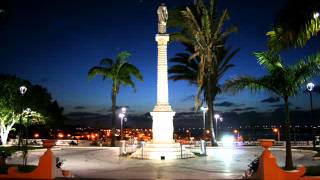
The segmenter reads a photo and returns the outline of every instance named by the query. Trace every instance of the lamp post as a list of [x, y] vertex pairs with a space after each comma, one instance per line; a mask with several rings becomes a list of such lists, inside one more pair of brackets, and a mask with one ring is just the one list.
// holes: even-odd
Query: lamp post
[[237, 138], [236, 138], [238, 142], [240, 135], [240, 134], [239, 130], [236, 129], [232, 132], [237, 135]]
[[[314, 125], [317, 123], [313, 122], [313, 110], [312, 95], [312, 91], [315, 85], [313, 84], [315, 83], [309, 82], [307, 85], [307, 89], [309, 93], [310, 101], [310, 112], [311, 120], [311, 124], [315, 124]], [[316, 138], [312, 137], [313, 143], [313, 148], [315, 148], [315, 139]]]
[[280, 141], [280, 130], [277, 128], [273, 128], [273, 132], [277, 134], [277, 140]]
[[222, 121], [222, 117], [218, 114], [216, 114], [214, 115], [215, 121], [215, 129], [216, 141], [218, 138], [218, 128], [217, 130], [218, 126], [218, 118], [221, 122]]
[[310, 106], [311, 120], [313, 124], [313, 108], [312, 95], [312, 91], [315, 85], [311, 82], [310, 81], [307, 85], [307, 89], [309, 93], [310, 101]]
[[202, 112], [203, 110], [203, 138], [205, 139], [206, 136], [205, 131], [205, 115], [208, 109], [208, 107], [203, 107], [202, 105], [201, 110]]
[[125, 116], [126, 110], [126, 108], [124, 107], [121, 108], [121, 114], [120, 112], [119, 117], [121, 121], [121, 129], [120, 127], [121, 141], [123, 138], [123, 131], [122, 133], [123, 129], [123, 121]]
[[[19, 121], [19, 134], [18, 147], [20, 148], [21, 143], [22, 139], [22, 129], [21, 125], [22, 127], [22, 121], [21, 116], [20, 114]], [[25, 86], [20, 86], [19, 89], [22, 96], [23, 97], [27, 90], [27, 87]], [[23, 110], [22, 111], [23, 107], [21, 107], [21, 114]]]

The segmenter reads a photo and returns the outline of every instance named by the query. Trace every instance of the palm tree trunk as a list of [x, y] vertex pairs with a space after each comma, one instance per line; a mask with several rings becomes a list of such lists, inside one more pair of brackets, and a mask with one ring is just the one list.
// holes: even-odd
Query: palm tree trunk
[[206, 99], [208, 106], [208, 119], [211, 137], [211, 142], [212, 146], [217, 146], [217, 145], [214, 129], [213, 115], [214, 113], [213, 100], [211, 92], [212, 92], [211, 86], [210, 81], [211, 83], [211, 76], [208, 76], [207, 83], [206, 82], [207, 86], [206, 84], [208, 90], [207, 93], [206, 98], [208, 99]]
[[112, 92], [112, 135], [111, 146], [114, 147], [115, 147], [115, 143], [116, 137], [115, 138], [116, 130], [116, 88], [114, 84], [113, 83]]
[[285, 165], [285, 169], [290, 170], [294, 168], [293, 165], [292, 155], [291, 146], [291, 138], [290, 127], [291, 123], [290, 120], [289, 111], [288, 96], [286, 96], [284, 97], [285, 105], [285, 114], [286, 118], [285, 123], [285, 129], [286, 147], [286, 156]]

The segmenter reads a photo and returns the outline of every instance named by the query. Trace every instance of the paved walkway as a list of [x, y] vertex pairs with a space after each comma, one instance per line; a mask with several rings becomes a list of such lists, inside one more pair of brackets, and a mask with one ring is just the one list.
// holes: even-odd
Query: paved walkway
[[[261, 154], [262, 150], [260, 147], [234, 148], [208, 148], [208, 157], [199, 157], [190, 159], [176, 160], [141, 160], [131, 159], [127, 157], [118, 157], [119, 148], [66, 148], [58, 149], [54, 150], [55, 155], [65, 160], [63, 165], [63, 169], [70, 170], [76, 177], [83, 178], [95, 178], [118, 179], [240, 179], [248, 165], [255, 157]], [[306, 165], [320, 165], [320, 161], [311, 160], [313, 153], [307, 152], [293, 152], [294, 161], [295, 165], [305, 164]], [[45, 152], [40, 150], [30, 153], [28, 162], [31, 164], [37, 164], [39, 157]], [[272, 153], [277, 157], [279, 165], [283, 166], [284, 156], [285, 152], [277, 150]], [[21, 158], [14, 158], [7, 163], [21, 163]]]

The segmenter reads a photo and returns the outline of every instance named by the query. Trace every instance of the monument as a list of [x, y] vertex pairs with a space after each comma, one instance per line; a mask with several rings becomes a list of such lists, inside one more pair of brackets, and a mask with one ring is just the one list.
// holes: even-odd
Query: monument
[[168, 97], [169, 96], [168, 91], [168, 78], [167, 55], [167, 44], [169, 40], [169, 34], [166, 33], [166, 24], [168, 17], [168, 12], [166, 6], [162, 3], [158, 8], [157, 12], [158, 16], [158, 33], [155, 38], [157, 44], [158, 52], [157, 75], [157, 103], [154, 108], [150, 113], [153, 119], [152, 129], [153, 131], [153, 143], [173, 143], [173, 130], [174, 132], [173, 123], [173, 117], [176, 113], [172, 111], [171, 105], [170, 107]]
[[169, 35], [166, 30], [166, 25], [168, 17], [168, 13], [167, 8], [163, 3], [157, 8], [158, 20], [158, 32], [156, 35], [155, 39], [157, 43], [158, 52], [157, 75], [157, 101], [152, 113], [150, 111], [153, 121], [152, 126], [153, 138], [150, 143], [142, 144], [142, 147], [132, 154], [132, 157], [136, 158], [149, 159], [173, 159], [186, 158], [195, 157], [192, 153], [188, 151], [178, 143], [175, 143], [173, 136], [174, 129], [173, 122], [173, 118], [175, 114], [171, 107], [169, 103], [168, 82], [167, 52], [167, 44], [169, 40]]

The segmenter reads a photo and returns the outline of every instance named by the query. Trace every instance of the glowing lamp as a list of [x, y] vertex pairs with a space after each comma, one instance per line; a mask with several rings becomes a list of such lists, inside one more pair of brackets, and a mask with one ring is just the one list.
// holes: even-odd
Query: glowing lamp
[[22, 86], [19, 88], [21, 95], [24, 95], [26, 93], [27, 89], [27, 87], [26, 86]]
[[122, 113], [126, 113], [126, 108], [124, 107], [121, 108]]
[[310, 91], [312, 91], [315, 85], [313, 84], [315, 83], [309, 82], [307, 85], [307, 89]]
[[119, 115], [119, 119], [120, 117], [121, 119], [125, 117], [125, 114], [124, 113], [120, 113]]
[[65, 136], [61, 133], [59, 133], [58, 136], [59, 138], [63, 138]]
[[39, 134], [37, 133], [35, 133], [34, 136], [34, 138], [39, 138]]
[[237, 132], [238, 134], [238, 130], [237, 130], [232, 131], [236, 134]]

